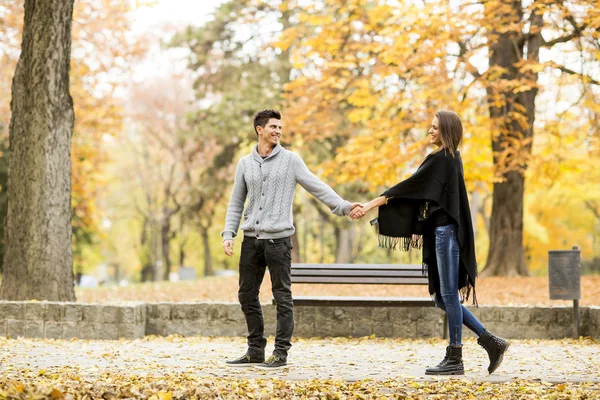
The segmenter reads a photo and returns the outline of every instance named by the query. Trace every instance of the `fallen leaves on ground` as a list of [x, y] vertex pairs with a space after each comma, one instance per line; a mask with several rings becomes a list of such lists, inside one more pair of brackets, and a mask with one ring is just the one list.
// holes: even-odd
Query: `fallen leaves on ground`
[[[238, 277], [214, 277], [190, 281], [172, 283], [168, 282], [137, 284], [124, 287], [77, 288], [77, 299], [82, 302], [101, 303], [132, 301], [155, 302], [232, 302], [237, 303]], [[573, 301], [550, 300], [548, 277], [486, 277], [477, 279], [477, 297], [480, 305], [485, 306], [499, 305], [512, 306], [524, 305], [537, 306], [571, 306]], [[295, 284], [292, 289], [295, 295], [354, 296], [389, 296], [428, 297], [426, 286], [370, 285], [337, 285]], [[581, 276], [581, 306], [600, 305], [600, 275]], [[263, 303], [270, 303], [272, 298], [270, 280], [268, 276], [264, 280], [261, 289], [260, 298]]]
[[143, 398], [154, 400], [199, 399], [256, 399], [263, 400], [286, 399], [386, 399], [390, 398], [411, 399], [487, 398], [506, 399], [592, 399], [600, 397], [600, 383], [554, 383], [518, 380], [502, 383], [483, 383], [454, 379], [441, 379], [437, 381], [393, 380], [365, 380], [354, 382], [335, 380], [286, 381], [277, 379], [238, 380], [217, 378], [213, 379], [199, 378], [185, 374], [154, 376], [131, 376], [106, 374], [97, 379], [89, 379], [69, 372], [52, 376], [37, 377], [25, 374], [19, 379], [0, 377], [0, 399], [98, 399]]
[[[101, 399], [140, 398], [156, 400], [197, 399], [387, 399], [448, 399], [461, 398], [518, 399], [600, 399], [600, 382], [598, 372], [599, 342], [589, 338], [556, 340], [515, 340], [499, 372], [491, 376], [484, 371], [488, 357], [472, 338], [465, 340], [466, 375], [457, 379], [446, 377], [425, 377], [421, 375], [407, 375], [415, 364], [418, 370], [439, 361], [446, 342], [438, 338], [420, 339], [358, 338], [294, 339], [293, 359], [288, 372], [223, 367], [224, 360], [245, 348], [245, 338], [203, 337], [186, 338], [175, 336], [161, 338], [148, 336], [137, 340], [104, 341], [28, 339], [0, 339], [0, 346], [4, 354], [0, 368], [0, 399]], [[290, 379], [292, 374], [313, 374], [301, 379]], [[161, 361], [165, 355], [170, 356], [165, 363]], [[373, 373], [380, 376], [367, 379]]]

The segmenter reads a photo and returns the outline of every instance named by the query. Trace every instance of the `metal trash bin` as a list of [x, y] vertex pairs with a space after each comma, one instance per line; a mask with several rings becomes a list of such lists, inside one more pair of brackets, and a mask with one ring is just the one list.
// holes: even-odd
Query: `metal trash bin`
[[560, 300], [573, 300], [574, 308], [574, 337], [579, 338], [579, 300], [581, 296], [580, 289], [580, 251], [577, 246], [573, 246], [572, 250], [558, 250], [548, 251], [549, 294], [551, 299]]

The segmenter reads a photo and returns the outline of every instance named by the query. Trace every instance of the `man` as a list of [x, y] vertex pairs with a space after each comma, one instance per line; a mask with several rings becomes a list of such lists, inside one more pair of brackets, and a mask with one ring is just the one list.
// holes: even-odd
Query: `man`
[[[239, 265], [239, 283], [238, 298], [248, 326], [248, 349], [245, 355], [235, 360], [227, 361], [227, 365], [243, 367], [256, 365], [260, 368], [272, 370], [282, 368], [287, 365], [287, 358], [294, 326], [294, 319], [291, 286], [291, 236], [294, 232], [292, 207], [296, 184], [300, 183], [306, 190], [329, 207], [336, 216], [347, 216], [353, 208], [361, 204], [345, 201], [332, 189], [310, 172], [300, 156], [282, 147], [279, 143], [282, 133], [280, 112], [272, 110], [262, 110], [254, 116], [254, 127], [259, 141], [250, 154], [242, 158], [238, 163], [231, 197], [226, 216], [225, 228], [222, 233], [224, 253], [231, 257], [233, 253], [233, 239], [237, 234], [242, 214], [243, 220], [241, 228], [244, 233]], [[259, 291], [267, 265], [271, 276], [273, 295], [277, 305], [277, 327], [274, 354], [265, 361], [265, 349], [264, 322], [259, 297]], [[245, 211], [244, 204], [247, 199]]]

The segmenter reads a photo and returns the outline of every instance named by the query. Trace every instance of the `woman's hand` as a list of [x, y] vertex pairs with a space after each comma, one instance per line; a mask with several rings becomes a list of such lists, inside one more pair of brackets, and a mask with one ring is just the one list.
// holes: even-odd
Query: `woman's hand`
[[356, 207], [351, 211], [350, 216], [353, 219], [359, 219], [363, 217], [370, 209], [367, 205], [361, 205]]
[[367, 203], [357, 207], [352, 210], [349, 216], [353, 219], [359, 219], [363, 217], [369, 211], [374, 208], [379, 207], [387, 203], [386, 197], [381, 196]]

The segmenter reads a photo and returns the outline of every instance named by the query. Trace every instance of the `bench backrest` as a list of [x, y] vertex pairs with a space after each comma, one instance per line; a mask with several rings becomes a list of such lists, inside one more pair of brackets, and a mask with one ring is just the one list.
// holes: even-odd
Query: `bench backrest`
[[293, 263], [291, 269], [292, 279], [292, 283], [345, 284], [386, 284], [409, 285], [428, 285], [427, 271], [423, 272], [422, 264], [301, 264]]

